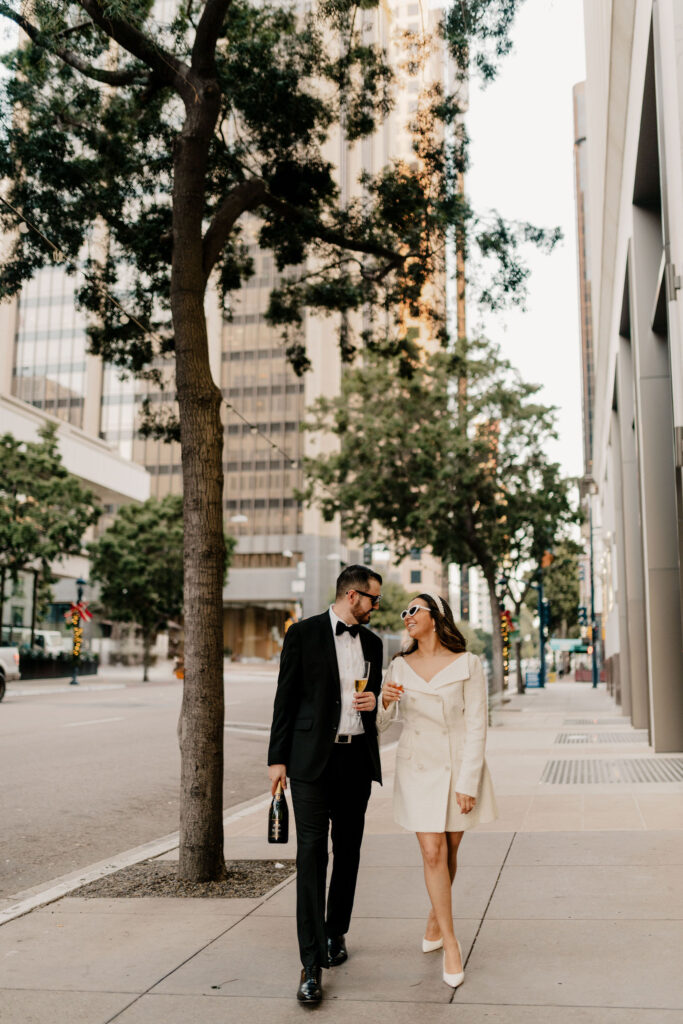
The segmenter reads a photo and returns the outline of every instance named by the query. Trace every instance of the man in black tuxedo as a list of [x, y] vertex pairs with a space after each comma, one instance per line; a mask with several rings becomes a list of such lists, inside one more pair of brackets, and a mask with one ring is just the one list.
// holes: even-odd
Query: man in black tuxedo
[[[363, 566], [353, 565], [343, 570], [337, 581], [335, 603], [323, 613], [295, 623], [287, 631], [282, 651], [268, 755], [269, 774], [273, 792], [290, 777], [297, 836], [297, 927], [302, 969], [297, 998], [304, 1003], [318, 1003], [322, 997], [321, 967], [341, 965], [348, 957], [345, 940], [353, 905], [366, 809], [373, 779], [381, 783], [381, 771], [375, 717], [382, 676], [382, 641], [365, 626], [380, 600], [382, 576]], [[330, 821], [332, 840], [333, 866], [325, 915], [325, 891]], [[366, 692], [356, 695], [353, 681], [362, 673], [364, 660], [371, 664]]]

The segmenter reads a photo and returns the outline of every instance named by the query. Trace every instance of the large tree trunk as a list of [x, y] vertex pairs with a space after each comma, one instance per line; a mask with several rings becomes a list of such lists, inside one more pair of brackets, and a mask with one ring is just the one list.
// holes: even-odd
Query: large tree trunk
[[489, 594], [492, 622], [492, 651], [493, 655], [492, 676], [492, 685], [491, 692], [502, 694], [504, 682], [503, 655], [503, 648], [500, 624], [500, 606], [496, 590], [495, 573], [485, 573]]
[[147, 631], [143, 631], [143, 682], [148, 682], [148, 673], [151, 659], [150, 654], [153, 634], [152, 634]]
[[179, 877], [195, 881], [218, 880], [226, 876], [223, 849], [223, 751], [224, 723], [222, 594], [225, 553], [222, 511], [223, 474], [222, 469], [223, 431], [220, 413], [221, 393], [211, 377], [204, 305], [205, 281], [202, 260], [202, 220], [206, 155], [218, 108], [217, 96], [203, 92], [189, 110], [183, 132], [176, 144], [174, 161], [173, 229], [174, 241], [171, 294], [176, 353], [176, 378], [179, 409], [183, 475], [184, 547], [184, 687], [179, 732], [181, 755], [181, 787]]

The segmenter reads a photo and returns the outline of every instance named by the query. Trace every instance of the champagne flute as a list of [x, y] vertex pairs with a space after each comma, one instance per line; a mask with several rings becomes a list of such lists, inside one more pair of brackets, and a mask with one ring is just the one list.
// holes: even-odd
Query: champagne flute
[[[364, 661], [363, 663], [362, 674], [356, 675], [354, 678], [354, 688], [356, 693], [361, 693], [365, 691], [369, 680], [370, 670], [370, 661]], [[360, 712], [356, 712], [359, 725], [362, 721]]]

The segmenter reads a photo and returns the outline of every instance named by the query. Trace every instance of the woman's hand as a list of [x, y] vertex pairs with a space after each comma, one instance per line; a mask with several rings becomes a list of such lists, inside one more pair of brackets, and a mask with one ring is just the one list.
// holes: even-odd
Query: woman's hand
[[461, 812], [464, 814], [468, 814], [474, 807], [477, 799], [469, 795], [456, 792], [456, 799]]
[[381, 693], [382, 695], [382, 703], [385, 710], [388, 708], [390, 703], [400, 701], [403, 693], [403, 687], [390, 680], [384, 683]]

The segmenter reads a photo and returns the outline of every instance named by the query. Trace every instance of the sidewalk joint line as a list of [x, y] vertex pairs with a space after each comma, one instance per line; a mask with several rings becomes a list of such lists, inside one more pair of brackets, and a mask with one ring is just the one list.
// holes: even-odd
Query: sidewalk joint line
[[[464, 971], [471, 958], [477, 940], [487, 914], [490, 905], [509, 855], [509, 853], [516, 837], [517, 833], [516, 830], [513, 834], [505, 854], [485, 908], [481, 918], [463, 966]], [[457, 987], [453, 992], [452, 996], [449, 1002], [452, 1004], [459, 989]]]
[[188, 956], [158, 979], [143, 992], [138, 995], [130, 1004], [118, 1011], [114, 1015], [104, 1022], [104, 1024], [113, 1024], [113, 1022], [145, 996], [149, 994], [164, 981], [186, 965], [250, 916], [271, 898], [293, 881], [296, 876], [295, 872], [276, 886], [262, 897], [258, 898], [257, 904], [245, 913], [241, 917]]

